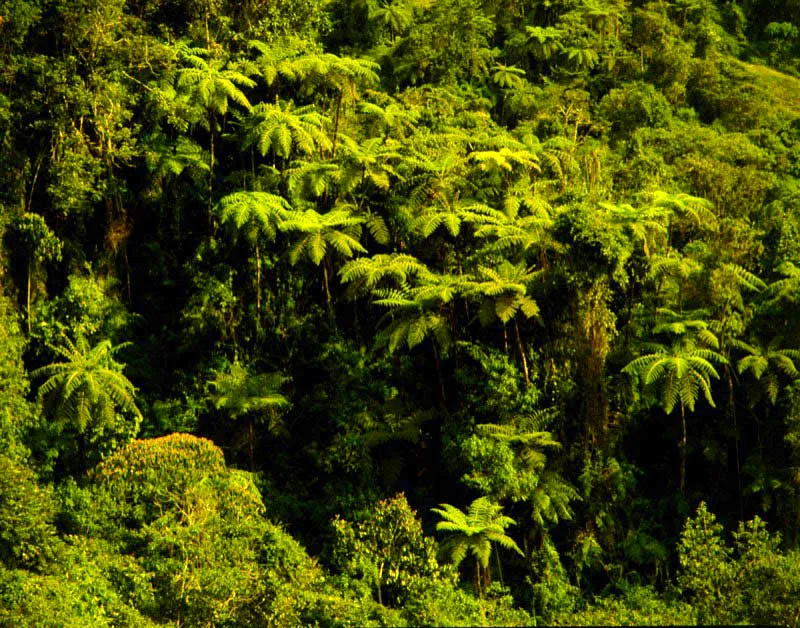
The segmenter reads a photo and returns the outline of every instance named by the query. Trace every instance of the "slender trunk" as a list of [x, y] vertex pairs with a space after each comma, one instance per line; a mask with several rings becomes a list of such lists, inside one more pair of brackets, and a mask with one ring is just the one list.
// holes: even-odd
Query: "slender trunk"
[[440, 400], [443, 408], [446, 408], [446, 401], [445, 388], [443, 376], [441, 367], [441, 363], [438, 351], [434, 340], [431, 340], [433, 347], [437, 375], [440, 391]]
[[682, 401], [680, 405], [681, 411], [681, 415], [682, 433], [679, 445], [680, 453], [680, 477], [679, 482], [681, 495], [685, 494], [686, 459], [687, 431], [685, 415], [685, 409]]
[[481, 587], [481, 575], [480, 564], [478, 560], [476, 560], [475, 584], [476, 591], [480, 599], [483, 599], [483, 593]]
[[257, 318], [258, 328], [261, 324], [261, 265], [260, 248], [258, 242], [256, 241], [255, 249], [256, 257], [256, 277], [257, 291], [256, 296]]
[[523, 372], [526, 386], [530, 386], [530, 381], [528, 365], [524, 346], [516, 319], [515, 318], [514, 323], [518, 348], [523, 368]]
[[125, 265], [126, 273], [127, 292], [128, 302], [130, 305], [132, 302], [131, 273], [130, 265], [127, 250], [127, 239], [123, 246], [123, 257]]
[[31, 331], [31, 325], [32, 321], [31, 316], [31, 286], [32, 278], [31, 280], [32, 270], [32, 261], [33, 260], [29, 259], [28, 267], [27, 280], [27, 324], [28, 334], [30, 337]]
[[338, 136], [338, 130], [340, 121], [341, 105], [343, 97], [343, 90], [340, 89], [337, 99], [336, 110], [334, 120], [334, 128], [332, 142], [331, 156], [335, 158], [336, 152], [336, 148]]
[[627, 308], [627, 315], [625, 335], [625, 349], [630, 345], [630, 337], [632, 324], [632, 312], [634, 297], [634, 282], [632, 279], [629, 283], [629, 290]]
[[733, 423], [735, 447], [735, 459], [737, 479], [738, 498], [740, 514], [740, 520], [744, 520], [743, 510], [742, 485], [740, 462], [738, 425], [735, 403], [733, 381], [730, 367], [726, 367], [727, 380], [729, 388], [729, 409]]
[[78, 431], [77, 437], [78, 455], [82, 471], [87, 468], [87, 453], [86, 436], [84, 431]]
[[331, 302], [331, 295], [329, 287], [329, 281], [327, 265], [326, 263], [323, 263], [323, 273], [324, 287], [326, 295], [326, 299], [329, 309]]
[[499, 553], [495, 550], [495, 555], [498, 572], [498, 575], [500, 582], [501, 585], [504, 586], [504, 582], [501, 564], [499, 557]]
[[254, 473], [254, 423], [253, 418], [251, 415], [248, 419], [248, 431], [250, 471]]
[[[30, 212], [32, 207], [34, 191], [37, 180], [39, 173], [43, 160], [43, 156], [39, 155], [41, 156], [37, 159], [37, 163], [31, 183], [31, 186], [29, 196], [25, 210], [26, 211]], [[23, 203], [24, 201], [24, 190], [23, 192]]]
[[384, 563], [383, 560], [380, 564], [378, 573], [377, 590], [378, 603], [383, 606], [382, 595], [382, 589], [381, 585], [382, 581], [382, 575], [384, 567]]
[[215, 163], [215, 140], [214, 133], [215, 121], [213, 112], [209, 111], [210, 152], [209, 171], [207, 190], [208, 200], [208, 216], [209, 224], [210, 226], [212, 221], [211, 214], [213, 199], [213, 183]]

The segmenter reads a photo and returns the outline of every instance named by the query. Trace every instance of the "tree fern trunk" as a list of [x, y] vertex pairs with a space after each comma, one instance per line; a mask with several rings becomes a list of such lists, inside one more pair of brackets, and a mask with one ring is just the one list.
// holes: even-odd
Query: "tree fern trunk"
[[260, 248], [258, 242], [256, 241], [255, 249], [256, 257], [256, 297], [257, 319], [257, 327], [260, 327], [262, 322], [261, 318], [261, 265]]
[[28, 334], [30, 337], [31, 331], [31, 302], [32, 262], [30, 258], [28, 263], [27, 282], [27, 324]]
[[686, 461], [687, 429], [686, 424], [684, 403], [682, 401], [680, 405], [681, 411], [681, 419], [682, 433], [679, 445], [680, 453], [680, 472], [679, 481], [680, 491], [682, 495], [685, 494]]
[[252, 472], [254, 472], [254, 421], [252, 416], [249, 416], [248, 421], [248, 439], [250, 470]]
[[524, 377], [526, 386], [530, 386], [529, 369], [524, 346], [519, 329], [517, 320], [515, 318], [514, 322], [517, 344], [522, 364]]
[[215, 163], [215, 144], [214, 131], [215, 121], [213, 112], [209, 110], [209, 120], [210, 148], [209, 173], [207, 189], [208, 199], [208, 215], [209, 225], [211, 225], [212, 219], [211, 214], [213, 199], [213, 182]]
[[498, 575], [500, 582], [501, 585], [504, 586], [504, 582], [501, 564], [499, 557], [499, 553], [495, 551], [495, 555], [498, 572]]
[[332, 142], [331, 155], [334, 158], [336, 154], [337, 141], [338, 137], [338, 132], [340, 121], [341, 106], [343, 97], [343, 90], [340, 89], [338, 94], [335, 114], [334, 119], [334, 126]]
[[734, 430], [735, 460], [736, 467], [737, 483], [738, 499], [740, 514], [740, 520], [744, 521], [742, 494], [742, 484], [740, 463], [739, 440], [737, 416], [736, 412], [735, 403], [733, 382], [730, 365], [725, 367], [729, 392], [729, 397], [728, 406], [732, 421]]
[[123, 258], [125, 265], [128, 303], [131, 304], [132, 302], [131, 271], [131, 269], [128, 255], [127, 244], [127, 239], [123, 245]]
[[438, 350], [437, 350], [435, 341], [431, 340], [432, 345], [435, 359], [435, 363], [436, 369], [440, 392], [440, 400], [443, 408], [446, 408], [446, 403], [445, 386], [442, 372], [441, 363]]

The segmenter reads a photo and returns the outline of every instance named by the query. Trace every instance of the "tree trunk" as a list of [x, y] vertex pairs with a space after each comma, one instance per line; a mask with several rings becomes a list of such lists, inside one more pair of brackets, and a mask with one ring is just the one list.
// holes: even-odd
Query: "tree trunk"
[[338, 137], [338, 132], [340, 121], [341, 107], [343, 96], [343, 90], [340, 89], [338, 94], [335, 114], [334, 121], [334, 126], [332, 142], [331, 155], [334, 158], [336, 154], [337, 141]]
[[683, 496], [685, 493], [686, 459], [687, 431], [685, 415], [685, 409], [682, 401], [680, 405], [681, 411], [681, 417], [682, 433], [679, 445], [680, 453], [680, 475], [679, 479], [680, 491]]
[[740, 463], [739, 440], [737, 417], [735, 403], [733, 381], [730, 366], [726, 366], [727, 381], [729, 388], [729, 410], [733, 422], [735, 447], [735, 457], [737, 480], [738, 498], [740, 514], [740, 520], [744, 520], [743, 510], [742, 489], [742, 483]]
[[256, 241], [255, 249], [256, 257], [256, 282], [257, 286], [256, 296], [257, 318], [257, 327], [261, 327], [261, 265], [260, 248], [258, 242]]
[[29, 258], [27, 278], [27, 324], [28, 334], [30, 337], [31, 331], [31, 325], [32, 321], [31, 316], [31, 287], [32, 277], [31, 279], [32, 271], [32, 262]]
[[502, 571], [501, 563], [499, 558], [499, 554], [496, 550], [495, 552], [496, 562], [498, 570], [498, 575], [500, 582], [501, 585], [504, 586], [504, 581]]
[[435, 363], [436, 369], [440, 392], [440, 400], [443, 408], [447, 407], [446, 403], [445, 386], [441, 367], [441, 363], [438, 350], [437, 350], [435, 341], [431, 340], [432, 345], [435, 359]]
[[383, 606], [382, 595], [382, 575], [384, 568], [384, 562], [381, 562], [379, 567], [378, 574], [377, 587], [377, 591], [378, 603]]
[[522, 364], [525, 382], [528, 387], [530, 386], [530, 381], [528, 365], [525, 350], [519, 329], [518, 324], [515, 318], [514, 323], [518, 348]]
[[248, 419], [248, 441], [249, 453], [250, 471], [254, 473], [254, 421], [252, 415]]
[[212, 225], [212, 220], [211, 213], [213, 201], [213, 182], [215, 163], [215, 141], [214, 134], [215, 120], [213, 112], [209, 111], [210, 153], [210, 159], [209, 164], [210, 168], [209, 173], [207, 189], [208, 199], [208, 215], [209, 225]]
[[125, 264], [126, 272], [127, 294], [129, 304], [133, 303], [132, 302], [131, 271], [127, 249], [127, 239], [123, 245], [123, 259]]

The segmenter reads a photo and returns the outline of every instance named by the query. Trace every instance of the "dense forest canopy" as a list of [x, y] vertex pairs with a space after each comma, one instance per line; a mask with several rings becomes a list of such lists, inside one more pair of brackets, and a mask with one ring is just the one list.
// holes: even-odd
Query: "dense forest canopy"
[[0, 0], [0, 623], [21, 626], [284, 626], [766, 623], [800, 625], [800, 4], [793, 0]]

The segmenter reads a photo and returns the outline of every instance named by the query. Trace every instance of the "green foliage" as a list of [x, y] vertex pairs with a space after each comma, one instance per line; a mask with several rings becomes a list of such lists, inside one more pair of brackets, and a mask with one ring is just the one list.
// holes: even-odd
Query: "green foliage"
[[634, 84], [611, 90], [599, 104], [599, 114], [610, 123], [612, 137], [625, 137], [633, 133], [639, 127], [660, 128], [669, 126], [672, 115], [671, 108], [666, 98], [651, 85], [646, 83]]
[[624, 591], [623, 595], [599, 598], [595, 603], [580, 611], [559, 616], [555, 623], [565, 625], [589, 626], [598, 625], [620, 626], [631, 625], [694, 625], [696, 619], [693, 607], [683, 602], [671, 599], [664, 599], [650, 587], [640, 586], [631, 586]]
[[779, 548], [781, 541], [780, 536], [773, 536], [766, 529], [764, 522], [757, 517], [748, 522], [740, 522], [738, 529], [733, 535], [734, 547], [729, 547], [722, 537], [722, 527], [701, 502], [695, 518], [687, 521], [679, 546], [681, 570], [677, 582], [687, 595], [696, 611], [698, 623], [721, 622], [762, 622], [796, 626], [798, 619], [797, 612], [790, 600], [796, 599], [800, 588], [795, 552], [782, 553]]
[[0, 290], [0, 445], [4, 453], [13, 459], [20, 459], [27, 455], [22, 441], [26, 431], [32, 426], [33, 414], [33, 406], [26, 399], [29, 388], [29, 383], [22, 360], [25, 343], [18, 322], [16, 309], [9, 298]]
[[0, 455], [0, 560], [9, 568], [41, 568], [52, 560], [53, 556], [55, 533], [53, 522], [55, 511], [55, 503], [49, 488], [38, 486], [36, 478], [32, 471], [13, 461], [4, 455]]
[[290, 209], [288, 202], [279, 196], [262, 192], [238, 192], [223, 197], [215, 208], [221, 224], [231, 226], [237, 236], [240, 232], [248, 241], [255, 241], [258, 235], [262, 235], [270, 240], [274, 240], [276, 233], [276, 225], [286, 214]]
[[50, 349], [65, 360], [38, 369], [31, 374], [34, 378], [47, 377], [39, 387], [38, 399], [45, 411], [51, 415], [58, 429], [73, 428], [79, 435], [113, 425], [117, 412], [125, 412], [133, 416], [134, 422], [129, 432], [129, 438], [134, 436], [142, 416], [135, 403], [135, 387], [122, 373], [123, 365], [114, 360], [114, 355], [126, 345], [113, 346], [110, 341], [104, 340], [92, 347], [84, 336], [79, 336], [75, 343], [65, 337], [63, 346], [50, 345]]
[[446, 574], [439, 566], [436, 559], [436, 544], [434, 540], [423, 535], [422, 528], [415, 512], [409, 506], [403, 493], [392, 498], [379, 501], [374, 507], [358, 516], [353, 524], [337, 516], [332, 523], [336, 537], [333, 548], [333, 562], [338, 568], [351, 576], [363, 578], [374, 592], [378, 603], [398, 607], [404, 607], [419, 590], [438, 581], [447, 581]]
[[676, 344], [668, 348], [662, 347], [656, 352], [638, 358], [625, 367], [624, 372], [639, 376], [645, 387], [660, 383], [663, 385], [661, 392], [661, 402], [666, 413], [670, 414], [677, 405], [688, 408], [692, 412], [701, 391], [710, 405], [714, 405], [710, 384], [710, 378], [719, 379], [719, 374], [711, 362], [726, 363], [724, 358], [710, 349], [688, 347]]
[[288, 378], [277, 373], [251, 375], [245, 367], [238, 363], [233, 363], [227, 372], [220, 372], [210, 384], [213, 390], [212, 400], [215, 407], [227, 411], [233, 419], [252, 412], [256, 413], [287, 407], [291, 404], [286, 397], [278, 392], [279, 388], [287, 382]]
[[736, 573], [730, 559], [731, 551], [722, 538], [722, 526], [716, 522], [715, 516], [707, 510], [705, 503], [701, 503], [694, 519], [688, 520], [679, 545], [679, 555], [681, 571], [678, 581], [680, 587], [689, 595], [689, 599], [697, 614], [699, 623], [731, 622], [734, 610], [726, 604]]
[[513, 519], [502, 514], [502, 506], [491, 502], [488, 497], [480, 497], [471, 503], [466, 513], [449, 504], [441, 504], [439, 508], [431, 509], [443, 519], [436, 526], [437, 531], [448, 533], [441, 545], [441, 553], [457, 567], [470, 553], [475, 559], [476, 570], [474, 584], [477, 592], [482, 598], [490, 581], [491, 570], [489, 564], [493, 543], [522, 555], [523, 553], [514, 540], [505, 533], [506, 528], [517, 523]]
[[51, 572], [39, 574], [21, 570], [0, 570], [0, 622], [22, 626], [75, 627], [89, 625], [151, 628], [163, 624], [152, 620], [136, 608], [148, 609], [153, 597], [146, 572], [131, 559], [114, 553], [102, 542], [74, 537], [59, 551], [57, 568]]
[[90, 340], [101, 338], [119, 339], [133, 319], [119, 298], [120, 284], [112, 277], [103, 277], [95, 274], [88, 269], [85, 273], [76, 273], [69, 276], [67, 286], [61, 295], [51, 299], [40, 307], [32, 331], [35, 342], [47, 345], [57, 344], [64, 336], [84, 337]]
[[[798, 423], [800, 160], [797, 2], [673, 2], [470, 0], [136, 0], [0, 0], [0, 397], [0, 437], [5, 471], [0, 623], [31, 625], [415, 625], [728, 621], [796, 624], [800, 443]], [[678, 590], [674, 587], [675, 543], [689, 503], [712, 496], [724, 522], [760, 513], [777, 533], [767, 535], [758, 521], [744, 524], [729, 547], [705, 513], [685, 528]], [[435, 527], [438, 513], [457, 561], [474, 552], [477, 596], [454, 581], [454, 569], [437, 567], [423, 530]], [[284, 530], [264, 518], [267, 509], [324, 561], [319, 566]], [[377, 501], [400, 490], [426, 509], [420, 522], [401, 499]], [[130, 443], [141, 422], [148, 436], [189, 429], [193, 434]], [[426, 510], [449, 495], [450, 502], [483, 495], [466, 513], [448, 505]], [[214, 442], [251, 469], [253, 476], [228, 468]], [[38, 411], [31, 401], [26, 371], [39, 377]], [[493, 543], [524, 550], [525, 557], [494, 555]], [[505, 532], [519, 521], [518, 547]], [[122, 367], [120, 341], [132, 340]]]
[[329, 150], [333, 146], [323, 130], [324, 124], [329, 121], [318, 113], [312, 105], [293, 109], [293, 105], [290, 101], [284, 105], [267, 103], [260, 103], [250, 108], [248, 117], [243, 120], [242, 124], [244, 136], [243, 148], [256, 147], [263, 157], [269, 152], [285, 159], [296, 153], [312, 155], [318, 151]]
[[224, 115], [228, 112], [229, 100], [248, 110], [252, 107], [240, 87], [253, 87], [256, 83], [247, 76], [228, 64], [226, 60], [213, 58], [208, 50], [179, 45], [178, 51], [183, 61], [188, 67], [181, 68], [176, 73], [175, 86], [179, 94], [184, 95], [190, 104], [196, 104], [208, 111]]
[[[269, 624], [304, 623], [301, 618], [322, 582], [319, 569], [296, 542], [277, 526], [263, 518], [264, 504], [249, 475], [226, 468], [221, 451], [206, 440], [180, 434], [134, 443], [112, 455], [92, 471], [89, 501], [77, 514], [76, 524], [128, 549], [149, 574], [156, 600], [151, 611], [156, 617], [195, 623], [213, 618], [218, 624]], [[78, 493], [71, 501], [82, 499]]]

